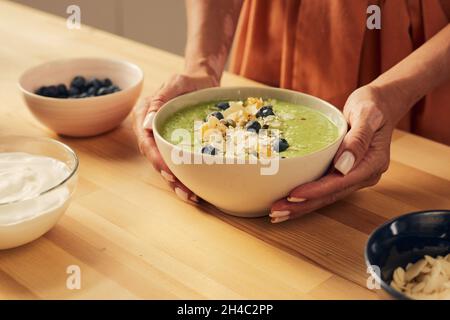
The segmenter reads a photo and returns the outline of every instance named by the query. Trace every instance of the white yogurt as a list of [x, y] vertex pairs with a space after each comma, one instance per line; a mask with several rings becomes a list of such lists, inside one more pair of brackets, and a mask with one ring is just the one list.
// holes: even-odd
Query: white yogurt
[[49, 192], [42, 193], [59, 184], [70, 175], [70, 169], [65, 163], [53, 158], [18, 152], [11, 153], [0, 153], [0, 249], [19, 245], [35, 239], [50, 229], [59, 218], [66, 208], [70, 197], [70, 189], [66, 186], [61, 186]]

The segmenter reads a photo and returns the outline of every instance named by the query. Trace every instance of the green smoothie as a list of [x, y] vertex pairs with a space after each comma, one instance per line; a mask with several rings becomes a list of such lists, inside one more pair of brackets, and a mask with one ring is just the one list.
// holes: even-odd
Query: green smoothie
[[[263, 100], [259, 98], [249, 98], [244, 101], [234, 101], [210, 102], [185, 108], [171, 115], [164, 124], [161, 132], [164, 139], [174, 144], [179, 144], [172, 136], [175, 129], [185, 129], [194, 137], [194, 130], [202, 130], [201, 141], [203, 153], [218, 154], [225, 152], [225, 141], [230, 138], [229, 130], [254, 133], [269, 132], [269, 137], [259, 144], [265, 147], [248, 148], [247, 152], [258, 157], [269, 154], [288, 158], [305, 155], [321, 149], [333, 143], [338, 137], [338, 127], [323, 114], [311, 108], [282, 101], [272, 100]], [[215, 130], [223, 136], [224, 144], [212, 143], [205, 131]], [[197, 121], [197, 128], [193, 126]], [[270, 146], [268, 151], [266, 145]]]

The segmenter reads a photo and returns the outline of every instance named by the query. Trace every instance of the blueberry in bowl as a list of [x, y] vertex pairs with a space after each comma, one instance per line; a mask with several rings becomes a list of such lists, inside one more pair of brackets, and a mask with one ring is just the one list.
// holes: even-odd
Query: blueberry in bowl
[[41, 86], [33, 92], [36, 94], [47, 97], [64, 99], [67, 98], [84, 98], [98, 96], [115, 93], [121, 90], [117, 85], [114, 85], [112, 81], [108, 78], [101, 80], [95, 77], [88, 81], [83, 76], [77, 75], [70, 82], [70, 86], [68, 87], [63, 83], [56, 85], [45, 86]]
[[31, 113], [44, 125], [59, 134], [67, 136], [80, 137], [92, 136], [107, 132], [117, 127], [127, 116], [136, 102], [142, 89], [143, 79], [143, 72], [137, 65], [126, 61], [102, 58], [73, 58], [47, 62], [25, 71], [19, 79], [19, 86], [26, 104]]

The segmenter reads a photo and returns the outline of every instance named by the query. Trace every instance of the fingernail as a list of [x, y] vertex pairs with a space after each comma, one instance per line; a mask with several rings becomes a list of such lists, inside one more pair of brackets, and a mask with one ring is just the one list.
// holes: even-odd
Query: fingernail
[[187, 192], [186, 192], [180, 188], [178, 187], [176, 187], [175, 190], [176, 195], [181, 199], [186, 202], [188, 201], [188, 196]]
[[269, 216], [272, 218], [276, 218], [285, 217], [290, 215], [290, 211], [274, 211], [269, 214]]
[[335, 168], [345, 175], [349, 173], [353, 166], [355, 161], [355, 156], [349, 151], [344, 151], [340, 157], [339, 158], [335, 165]]
[[279, 223], [285, 221], [289, 219], [289, 216], [285, 216], [283, 217], [273, 218], [271, 219], [271, 223]]
[[174, 176], [163, 170], [160, 171], [160, 172], [162, 176], [166, 181], [171, 182], [175, 182], [175, 180]]
[[143, 128], [151, 130], [152, 128], [153, 123], [153, 119], [156, 113], [157, 112], [153, 111], [149, 113], [148, 113], [145, 118], [143, 124]]
[[306, 199], [305, 198], [289, 197], [286, 199], [290, 202], [298, 203], [306, 201]]
[[190, 198], [190, 200], [196, 203], [200, 202], [199, 201], [198, 197], [194, 194], [194, 196], [193, 194]]

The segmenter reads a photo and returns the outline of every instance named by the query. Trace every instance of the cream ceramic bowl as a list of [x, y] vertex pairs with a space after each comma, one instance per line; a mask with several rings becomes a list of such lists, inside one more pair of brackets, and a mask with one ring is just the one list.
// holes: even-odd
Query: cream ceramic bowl
[[[78, 158], [74, 151], [66, 145], [56, 140], [45, 138], [13, 136], [0, 136], [0, 153], [7, 152], [24, 152], [35, 155], [50, 157], [58, 160], [66, 164], [70, 171], [66, 178], [57, 182], [54, 186], [49, 189], [44, 191], [35, 197], [24, 200], [9, 202], [4, 202], [0, 197], [0, 249], [8, 249], [23, 245], [32, 241], [38, 238], [54, 227], [69, 205], [77, 183], [78, 167], [79, 163]], [[19, 212], [21, 217], [16, 216]]]
[[[23, 94], [24, 99], [29, 109], [36, 118], [46, 126], [61, 135], [80, 137], [97, 135], [111, 130], [118, 126], [127, 116], [136, 102], [141, 92], [143, 81], [143, 71], [134, 64], [124, 61], [100, 58], [73, 58], [75, 59], [56, 60], [42, 64], [28, 70], [20, 77], [19, 86]], [[46, 97], [34, 94], [35, 90], [44, 85], [55, 85], [61, 83], [68, 85], [75, 75], [81, 75], [88, 79], [92, 77], [101, 78], [110, 78], [114, 84], [119, 86], [123, 90], [108, 95], [75, 99], [63, 99]]]
[[[184, 95], [171, 100], [160, 109], [154, 119], [153, 125], [155, 140], [165, 162], [178, 179], [196, 194], [225, 212], [233, 215], [245, 217], [255, 217], [267, 215], [273, 202], [288, 195], [294, 187], [318, 179], [326, 172], [347, 130], [347, 123], [341, 112], [335, 107], [319, 98], [293, 91], [267, 87], [226, 87], [207, 89]], [[172, 161], [172, 151], [180, 149], [162, 138], [160, 131], [163, 125], [170, 115], [181, 109], [208, 101], [245, 99], [249, 96], [271, 98], [306, 106], [319, 111], [326, 115], [338, 128], [339, 135], [335, 142], [320, 150], [304, 156], [283, 159], [279, 159], [277, 173], [272, 175], [261, 175], [261, 169], [269, 165], [260, 162], [256, 164], [208, 164], [204, 162], [200, 164], [178, 164]], [[207, 155], [198, 155], [205, 158], [213, 156]]]

